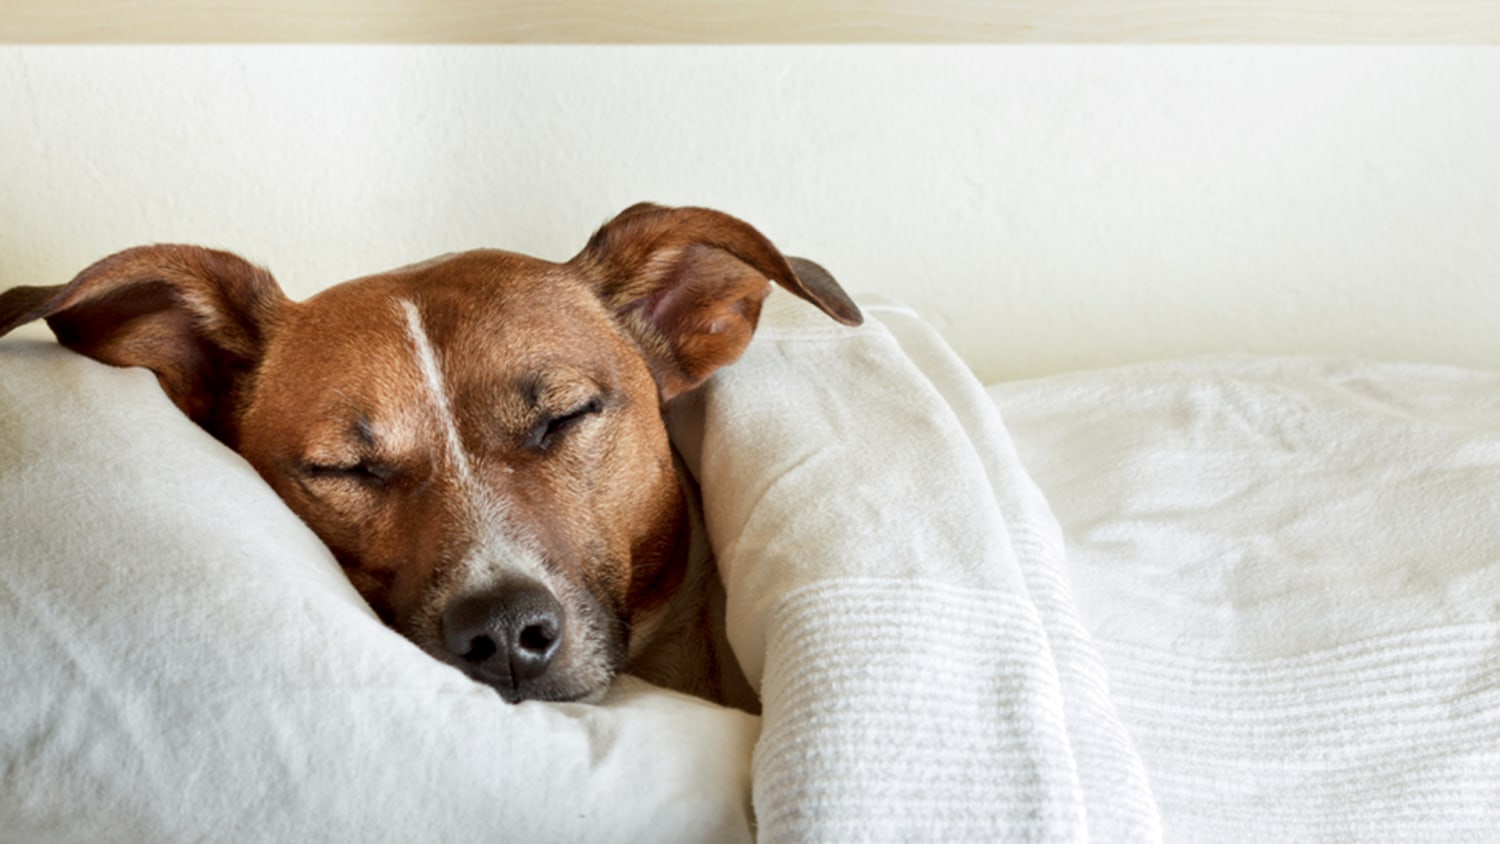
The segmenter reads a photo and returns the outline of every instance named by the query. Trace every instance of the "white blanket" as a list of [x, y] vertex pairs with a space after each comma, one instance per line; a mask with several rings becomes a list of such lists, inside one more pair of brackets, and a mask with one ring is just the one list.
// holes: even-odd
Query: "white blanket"
[[730, 642], [763, 698], [765, 722], [753, 769], [754, 801], [764, 841], [930, 840], [1133, 840], [1154, 838], [1158, 822], [1141, 764], [1113, 711], [1101, 665], [1070, 607], [1058, 525], [1022, 469], [985, 392], [935, 333], [906, 309], [871, 306], [861, 330], [843, 329], [790, 297], [778, 297], [744, 359], [719, 375], [674, 417], [676, 438], [702, 481], [706, 519], [728, 590]]
[[1188, 841], [1493, 841], [1500, 837], [1500, 374], [1347, 360], [1212, 359], [1066, 376], [994, 388], [1011, 433], [1066, 531], [1077, 602], [1108, 668], [1114, 701], [1145, 760], [1168, 839]]
[[1500, 828], [1500, 456], [1500, 377], [1449, 370], [1302, 361], [1210, 361], [1079, 375], [997, 388], [1003, 415], [932, 330], [902, 308], [870, 305], [866, 327], [845, 330], [778, 293], [744, 359], [673, 411], [673, 433], [703, 485], [705, 514], [728, 589], [730, 639], [765, 705], [763, 720], [624, 681], [604, 706], [505, 703], [380, 626], [315, 540], [242, 462], [180, 417], [145, 373], [109, 369], [50, 346], [0, 341], [0, 840], [685, 840], [776, 841], [1484, 839]]

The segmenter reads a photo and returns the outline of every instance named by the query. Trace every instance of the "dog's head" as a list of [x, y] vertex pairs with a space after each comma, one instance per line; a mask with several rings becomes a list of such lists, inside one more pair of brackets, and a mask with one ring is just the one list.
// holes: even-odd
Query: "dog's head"
[[63, 345], [110, 364], [149, 367], [173, 402], [197, 423], [242, 454], [333, 551], [351, 580], [384, 620], [431, 654], [494, 686], [508, 699], [588, 699], [601, 693], [626, 660], [629, 627], [664, 582], [684, 525], [684, 503], [660, 407], [740, 356], [754, 329], [771, 279], [845, 323], [858, 323], [859, 311], [830, 277], [809, 262], [788, 261], [753, 227], [715, 211], [639, 205], [602, 227], [575, 258], [561, 265], [501, 251], [471, 251], [340, 284], [300, 303], [288, 300], [268, 273], [228, 253], [183, 246], [145, 246], [105, 258], [62, 287], [13, 289], [0, 296], [0, 333], [44, 317]]

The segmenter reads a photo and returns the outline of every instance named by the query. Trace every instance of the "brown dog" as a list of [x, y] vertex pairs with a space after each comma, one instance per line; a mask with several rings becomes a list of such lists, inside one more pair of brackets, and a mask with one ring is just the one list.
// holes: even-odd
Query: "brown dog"
[[505, 699], [597, 700], [620, 669], [704, 697], [749, 702], [722, 640], [722, 593], [707, 555], [691, 551], [690, 486], [680, 478], [663, 424], [661, 407], [740, 355], [753, 333], [771, 278], [846, 325], [860, 323], [860, 312], [829, 275], [810, 262], [786, 259], [751, 226], [714, 210], [636, 205], [600, 229], [577, 256], [562, 265], [492, 249], [461, 253], [338, 285], [300, 303], [289, 300], [268, 273], [231, 254], [186, 246], [141, 246], [101, 260], [64, 286], [14, 288], [0, 295], [0, 334], [44, 317], [62, 345], [109, 364], [150, 368], [178, 408], [245, 458], [332, 550], [354, 585], [386, 622], [435, 657], [496, 688]]

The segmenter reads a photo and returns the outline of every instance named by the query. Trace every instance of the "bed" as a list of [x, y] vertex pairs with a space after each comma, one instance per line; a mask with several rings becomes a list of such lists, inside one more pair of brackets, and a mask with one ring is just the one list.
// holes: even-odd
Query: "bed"
[[729, 596], [729, 639], [764, 704], [759, 718], [622, 679], [602, 705], [506, 703], [386, 630], [348, 585], [326, 551], [241, 460], [180, 416], [145, 372], [107, 368], [32, 338], [0, 340], [0, 819], [0, 837], [21, 841], [430, 841], [1491, 840], [1500, 824], [1500, 374], [1339, 358], [1238, 357], [1177, 360], [982, 387], [932, 327], [898, 303], [866, 302], [867, 325], [846, 330], [778, 293], [745, 357], [671, 410], [670, 431], [704, 491], [704, 513]]

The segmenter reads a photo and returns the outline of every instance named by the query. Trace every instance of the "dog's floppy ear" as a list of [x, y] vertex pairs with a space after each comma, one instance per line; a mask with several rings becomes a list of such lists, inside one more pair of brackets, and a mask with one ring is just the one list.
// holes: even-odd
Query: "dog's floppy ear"
[[0, 337], [25, 323], [44, 318], [62, 345], [95, 359], [118, 366], [142, 366], [153, 371], [170, 399], [196, 422], [223, 441], [231, 438], [229, 405], [239, 380], [258, 362], [267, 328], [287, 299], [269, 273], [232, 254], [190, 246], [158, 245], [129, 249], [96, 262], [64, 286], [12, 288], [0, 295]]
[[597, 293], [640, 347], [657, 381], [663, 402], [697, 386], [715, 370], [736, 360], [751, 340], [771, 280], [808, 301], [839, 322], [855, 326], [863, 320], [858, 308], [827, 272], [811, 261], [785, 258], [764, 236], [746, 223], [721, 212], [699, 208], [668, 208], [644, 203], [627, 209], [600, 229], [570, 264], [590, 279]]

